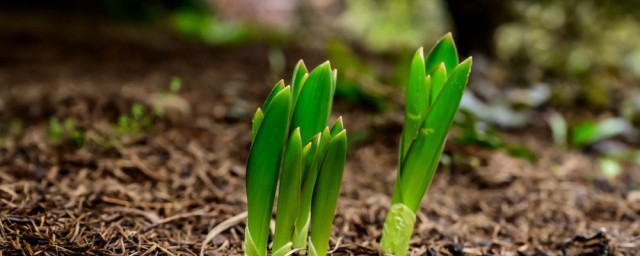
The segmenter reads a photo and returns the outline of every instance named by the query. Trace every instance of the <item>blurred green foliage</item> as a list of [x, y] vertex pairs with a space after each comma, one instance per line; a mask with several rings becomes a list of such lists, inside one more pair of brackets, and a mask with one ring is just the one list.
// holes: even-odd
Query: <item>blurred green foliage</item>
[[172, 95], [176, 95], [181, 90], [182, 86], [182, 81], [180, 77], [173, 77], [170, 83], [169, 93]]
[[62, 122], [56, 117], [52, 117], [50, 120], [48, 130], [48, 136], [49, 142], [55, 145], [70, 145], [75, 148], [79, 148], [83, 147], [85, 140], [85, 136], [83, 131], [77, 127], [75, 119], [71, 117], [65, 118]]
[[181, 8], [173, 13], [171, 19], [174, 26], [177, 30], [186, 35], [203, 41], [207, 43], [224, 44], [233, 44], [248, 41], [257, 37], [256, 33], [250, 25], [231, 22], [225, 22], [218, 20], [212, 10], [201, 8]]
[[[321, 19], [310, 18], [311, 24], [302, 23], [299, 18], [291, 20], [292, 26], [282, 33], [259, 22], [223, 19], [222, 8], [231, 8], [244, 3], [224, 4], [203, 0], [143, 0], [139, 1], [119, 0], [102, 0], [91, 2], [76, 0], [37, 0], [32, 2], [15, 1], [0, 4], [0, 8], [11, 11], [37, 7], [72, 13], [99, 14], [120, 22], [136, 22], [171, 27], [183, 35], [206, 43], [232, 45], [245, 42], [288, 43], [279, 45], [267, 54], [274, 73], [282, 73], [288, 49], [297, 47], [313, 51], [321, 49], [340, 71], [336, 91], [336, 96], [369, 106], [380, 111], [389, 109], [395, 104], [393, 94], [405, 87], [411, 53], [406, 49], [414, 49], [448, 31], [459, 32], [452, 24], [447, 0], [360, 0], [326, 1], [336, 6], [335, 11], [323, 13], [329, 18]], [[496, 61], [476, 62], [481, 75], [487, 74], [486, 82], [472, 77], [470, 85], [483, 83], [494, 90], [503, 91], [493, 85], [530, 85], [541, 81], [554, 92], [550, 102], [534, 106], [526, 106], [527, 110], [540, 110], [549, 105], [590, 110], [589, 114], [605, 112], [613, 118], [600, 121], [583, 119], [578, 123], [568, 122], [560, 116], [551, 121], [552, 131], [556, 143], [573, 149], [585, 149], [604, 141], [615, 141], [621, 134], [621, 120], [629, 120], [632, 127], [640, 127], [640, 88], [636, 85], [640, 78], [640, 1], [634, 0], [609, 1], [603, 0], [544, 0], [540, 1], [517, 0], [507, 2], [512, 16], [494, 32], [485, 35], [494, 39], [496, 56], [487, 56], [505, 64], [504, 68], [508, 81], [493, 78], [491, 67]], [[456, 139], [459, 143], [475, 145], [493, 149], [506, 149], [514, 154], [527, 155], [523, 151], [504, 142], [489, 117], [478, 114], [462, 113], [456, 124], [462, 132]], [[124, 134], [139, 134], [151, 128], [153, 119], [162, 115], [160, 111], [135, 104], [130, 112], [120, 116], [116, 128]], [[52, 141], [63, 141], [69, 138], [76, 145], [81, 145], [81, 131], [73, 119], [60, 120], [52, 118], [49, 125], [49, 136]], [[514, 104], [496, 107], [497, 97], [483, 97], [487, 106], [482, 112], [513, 122], [520, 115], [510, 114]], [[176, 95], [181, 86], [180, 79], [174, 79], [166, 95]], [[640, 163], [640, 153], [624, 153], [625, 157]], [[291, 10], [299, 12], [301, 3], [293, 3]], [[306, 38], [299, 36], [305, 31], [311, 31], [312, 35]], [[259, 8], [268, 2], [252, 1]], [[521, 123], [526, 125], [530, 117], [526, 115]], [[627, 145], [637, 145], [637, 141], [627, 140]], [[496, 9], [492, 15], [505, 15]], [[489, 6], [494, 1], [485, 1]], [[468, 0], [477, 3], [481, 0]]]
[[149, 131], [153, 128], [153, 120], [154, 116], [152, 111], [150, 111], [143, 105], [138, 103], [134, 103], [131, 108], [130, 114], [123, 114], [119, 116], [117, 124], [117, 130], [121, 133], [126, 135], [135, 136], [140, 136]]
[[600, 169], [603, 175], [608, 178], [614, 178], [621, 174], [622, 172], [622, 167], [619, 161], [616, 160], [611, 158], [606, 157], [602, 157], [599, 162], [600, 166]]
[[362, 42], [371, 49], [376, 51], [387, 50], [391, 48], [407, 48], [412, 49], [420, 47], [426, 42], [434, 41], [448, 30], [446, 15], [442, 1], [434, 0], [380, 0], [376, 1], [366, 0], [346, 0], [345, 9], [339, 20], [340, 26], [344, 29], [346, 38]]
[[640, 165], [640, 150], [631, 145], [638, 142], [640, 133], [627, 119], [618, 117], [607, 118], [599, 121], [590, 120], [582, 121], [570, 126], [563, 116], [556, 112], [553, 112], [548, 119], [548, 121], [556, 146], [567, 147], [574, 149], [591, 151], [596, 154], [599, 159], [600, 170], [605, 177], [610, 178], [616, 178], [622, 171], [622, 165], [627, 163]]
[[518, 145], [508, 142], [500, 137], [498, 131], [490, 126], [486, 123], [478, 120], [473, 113], [463, 109], [458, 112], [458, 115], [454, 122], [454, 127], [458, 128], [460, 132], [454, 138], [457, 143], [463, 145], [472, 145], [492, 150], [504, 150], [514, 157], [517, 157], [533, 161], [537, 160], [537, 156], [528, 148], [522, 145]]
[[338, 40], [333, 40], [328, 43], [327, 48], [328, 55], [337, 69], [341, 72], [337, 78], [336, 96], [342, 98], [368, 105], [379, 111], [385, 110], [389, 107], [389, 103], [385, 97], [386, 95], [385, 91], [387, 88], [378, 81], [384, 80], [380, 73], [371, 63], [364, 60], [352, 51], [349, 46]]
[[628, 121], [621, 118], [611, 118], [598, 122], [589, 121], [580, 123], [573, 128], [571, 132], [571, 145], [578, 147], [582, 147], [595, 142], [623, 134], [632, 129]]
[[24, 126], [23, 121], [17, 118], [13, 118], [8, 122], [4, 123], [0, 123], [0, 145], [5, 146], [9, 143], [10, 143], [11, 139], [15, 138], [23, 134], [24, 130]]
[[640, 2], [628, 0], [618, 1], [585, 0], [545, 1], [521, 1], [513, 1], [513, 8], [520, 18], [513, 22], [504, 25], [495, 33], [498, 57], [505, 60], [512, 60], [524, 57], [534, 65], [553, 72], [583, 76], [589, 76], [590, 72], [600, 69], [628, 72], [640, 79], [640, 46], [637, 42], [640, 38], [639, 16], [640, 12]]

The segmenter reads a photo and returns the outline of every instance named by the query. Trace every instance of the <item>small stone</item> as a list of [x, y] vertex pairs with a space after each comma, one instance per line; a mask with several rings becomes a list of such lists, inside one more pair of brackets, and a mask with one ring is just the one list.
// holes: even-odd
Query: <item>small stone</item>
[[156, 111], [160, 112], [165, 119], [174, 124], [178, 124], [186, 122], [190, 118], [191, 114], [191, 106], [189, 102], [183, 98], [176, 95], [172, 95], [154, 94], [147, 100], [148, 105], [149, 105]]
[[640, 212], [640, 191], [632, 191], [627, 194], [626, 199], [630, 208], [637, 212]]

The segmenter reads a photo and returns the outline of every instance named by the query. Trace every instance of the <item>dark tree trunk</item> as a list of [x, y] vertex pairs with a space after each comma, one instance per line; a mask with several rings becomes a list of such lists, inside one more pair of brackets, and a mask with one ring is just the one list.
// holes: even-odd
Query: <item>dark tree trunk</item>
[[453, 21], [455, 38], [462, 56], [468, 56], [473, 52], [481, 53], [491, 57], [495, 55], [494, 33], [500, 25], [513, 19], [513, 15], [510, 2], [502, 0], [446, 0], [446, 4]]

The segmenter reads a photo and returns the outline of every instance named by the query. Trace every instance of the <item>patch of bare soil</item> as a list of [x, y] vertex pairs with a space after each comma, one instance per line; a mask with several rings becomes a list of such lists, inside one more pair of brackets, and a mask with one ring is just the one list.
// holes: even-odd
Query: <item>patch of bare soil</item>
[[[0, 38], [0, 82], [2, 143], [0, 150], [0, 255], [197, 255], [203, 248], [206, 255], [241, 255], [244, 223], [232, 226], [201, 248], [209, 229], [246, 210], [244, 174], [250, 139], [250, 117], [281, 74], [269, 74], [265, 47], [253, 46], [231, 49], [213, 49], [196, 46], [176, 47], [169, 51], [148, 49], [134, 44], [85, 43], [78, 45], [32, 38]], [[515, 138], [532, 148], [540, 158], [535, 164], [500, 153], [450, 143], [445, 152], [452, 156], [452, 164], [439, 170], [421, 208], [411, 246], [411, 255], [640, 255], [640, 196], [636, 186], [640, 183], [639, 167], [628, 166], [617, 179], [605, 179], [598, 171], [597, 161], [589, 155], [553, 149], [545, 135], [524, 135]], [[337, 100], [334, 112], [343, 116], [351, 138], [364, 138], [351, 145], [331, 241], [334, 255], [377, 255], [378, 244], [395, 176], [397, 142], [401, 128], [401, 110], [380, 114]], [[137, 102], [147, 104], [154, 93], [166, 87], [174, 75], [181, 76], [185, 85], [178, 98], [187, 102], [188, 111], [178, 109], [174, 117], [154, 118], [152, 128], [139, 136], [125, 136], [114, 131], [119, 116]], [[48, 134], [50, 116], [75, 118], [79, 130], [85, 131], [87, 139], [81, 148], [51, 143]], [[23, 129], [9, 137], [10, 123], [20, 120]], [[287, 51], [289, 68], [301, 56]]]

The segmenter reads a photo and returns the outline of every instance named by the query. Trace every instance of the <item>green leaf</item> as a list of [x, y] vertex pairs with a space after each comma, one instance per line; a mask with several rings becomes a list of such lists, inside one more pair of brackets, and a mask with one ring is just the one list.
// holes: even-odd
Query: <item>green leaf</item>
[[258, 131], [264, 118], [264, 115], [261, 109], [262, 108], [258, 108], [254, 115], [253, 119], [252, 120], [251, 141], [253, 145], [253, 141], [254, 141]]
[[594, 142], [616, 136], [633, 129], [629, 122], [622, 118], [610, 118], [597, 123], [591, 122], [585, 122], [578, 125], [572, 129], [571, 142], [573, 146], [585, 146]]
[[300, 204], [301, 177], [302, 161], [302, 145], [299, 127], [290, 135], [288, 144], [286, 148], [283, 163], [280, 179], [277, 207], [276, 224], [272, 248], [277, 249], [282, 247], [291, 241], [294, 229], [295, 218], [297, 217]]
[[402, 147], [399, 161], [402, 162], [406, 155], [408, 149], [412, 142], [416, 137], [428, 110], [428, 87], [424, 65], [424, 58], [422, 48], [420, 48], [415, 54], [412, 61], [406, 93], [404, 123], [402, 134]]
[[244, 243], [245, 251], [245, 255], [248, 256], [266, 255], [266, 252], [260, 252], [259, 253], [258, 248], [253, 240], [252, 235], [250, 231], [248, 225], [245, 229], [245, 239]]
[[284, 81], [282, 80], [280, 80], [273, 88], [266, 100], [262, 108], [265, 112], [267, 111], [274, 97], [279, 93], [285, 88]]
[[[392, 194], [392, 199], [391, 203], [394, 204], [398, 204], [402, 203], [403, 199], [402, 197], [401, 182], [401, 170], [402, 169], [398, 168], [396, 177], [396, 181], [394, 182], [394, 186]], [[399, 163], [399, 167], [400, 165], [402, 163]]]
[[453, 70], [458, 64], [458, 55], [454, 41], [452, 37], [451, 33], [447, 33], [444, 37], [440, 39], [432, 49], [427, 57], [425, 65], [425, 69], [427, 74], [431, 74], [433, 70], [437, 68], [440, 63], [444, 63], [446, 70]]
[[472, 62], [470, 58], [463, 62], [451, 72], [450, 77], [447, 81], [440, 95], [436, 100], [434, 105], [429, 112], [420, 130], [420, 134], [412, 144], [402, 167], [401, 174], [401, 190], [403, 203], [415, 212], [418, 208], [423, 197], [433, 177], [439, 161], [447, 134], [459, 105], [467, 83]]
[[313, 243], [310, 243], [308, 247], [308, 254], [311, 256], [319, 256], [319, 255]]
[[331, 105], [333, 96], [331, 68], [329, 63], [325, 62], [313, 70], [305, 82], [302, 88], [293, 113], [292, 123], [292, 127], [300, 127], [301, 131], [302, 141], [308, 141], [312, 136], [321, 131], [326, 127], [331, 110]]
[[269, 228], [269, 224], [274, 201], [276, 187], [282, 158], [286, 135], [288, 130], [291, 99], [290, 89], [287, 87], [282, 90], [273, 97], [265, 113], [263, 121], [258, 131], [254, 142], [251, 148], [247, 165], [246, 178], [248, 213], [247, 226], [252, 236], [251, 239], [257, 248], [247, 249], [247, 251], [257, 251], [259, 256], [266, 255], [266, 251]]
[[[327, 147], [329, 146], [331, 139], [331, 133], [329, 127], [325, 127], [321, 134], [319, 144], [317, 150], [316, 159], [314, 159], [315, 171], [317, 172], [319, 168], [326, 153]], [[314, 177], [313, 180], [309, 180], [305, 181], [305, 185], [309, 181], [308, 185], [309, 184], [315, 183], [315, 178]]]
[[[302, 150], [301, 171], [301, 186], [305, 179], [311, 167], [314, 156], [315, 158], [315, 153], [317, 150], [317, 146], [319, 143], [319, 139], [321, 134], [319, 132], [319, 134], [313, 137], [311, 142], [308, 143], [304, 146]], [[317, 143], [312, 142], [317, 140]], [[302, 189], [301, 187], [300, 190]]]
[[302, 169], [306, 168], [305, 167], [305, 165], [310, 154], [313, 142], [309, 142], [303, 147], [302, 152], [302, 162], [301, 160], [302, 165]]
[[[337, 69], [333, 69], [331, 75], [331, 89], [332, 87], [331, 94], [332, 96], [336, 93], [335, 92], [337, 84], [337, 73], [338, 73]], [[333, 96], [332, 98], [331, 96], [331, 100], [333, 100]]]
[[323, 161], [318, 175], [316, 187], [313, 194], [311, 220], [311, 234], [310, 241], [318, 255], [326, 255], [330, 235], [340, 189], [344, 168], [347, 150], [347, 140], [346, 131], [342, 129], [331, 141]]
[[[294, 233], [292, 239], [293, 247], [302, 249], [302, 248], [306, 247], [307, 236], [310, 222], [310, 199], [305, 201], [303, 192], [301, 193], [300, 204], [300, 208], [294, 227]], [[317, 133], [303, 149], [303, 161], [302, 163], [303, 167], [302, 182], [303, 182], [301, 190], [304, 191], [304, 182], [307, 180], [307, 176], [313, 171], [311, 171], [315, 163], [316, 156], [318, 155], [318, 150], [321, 141], [322, 133]]]
[[311, 218], [310, 213], [304, 213], [301, 211], [297, 218], [292, 239], [292, 244], [293, 248], [299, 249], [303, 249], [307, 247], [307, 239]]
[[308, 76], [308, 71], [302, 59], [296, 65], [293, 72], [293, 76], [291, 84], [293, 93], [293, 102], [297, 102], [298, 97], [305, 82]]
[[392, 203], [394, 204], [402, 202], [402, 193], [400, 193], [401, 181], [400, 177], [402, 169], [401, 166], [404, 161], [407, 152], [411, 144], [416, 137], [428, 110], [428, 84], [431, 79], [425, 76], [423, 48], [419, 48], [415, 53], [410, 67], [409, 78], [405, 96], [405, 110], [403, 130], [401, 136], [399, 154], [399, 166], [396, 180], [392, 196]]
[[331, 129], [330, 133], [332, 138], [334, 137], [343, 130], [344, 130], [343, 121], [342, 116], [340, 116], [336, 122], [334, 124]]
[[306, 179], [309, 172], [314, 162], [313, 162], [316, 157], [320, 143], [320, 139], [321, 139], [322, 134], [321, 132], [312, 137], [308, 144], [309, 145], [311, 146], [308, 153], [306, 154], [307, 158], [303, 163], [303, 171], [302, 180], [303, 184]]
[[436, 99], [440, 94], [441, 91], [444, 86], [447, 79], [447, 74], [446, 70], [447, 70], [444, 64], [445, 63], [440, 63], [440, 65], [430, 74], [431, 78], [431, 92], [429, 95], [430, 102], [429, 103], [430, 106], [433, 105]]
[[301, 201], [300, 210], [295, 226], [293, 243], [295, 248], [302, 248], [306, 247], [306, 239], [308, 232], [310, 222], [312, 197], [321, 164], [331, 139], [330, 131], [327, 126], [322, 133], [318, 142], [318, 143], [311, 166], [303, 180]]
[[284, 245], [278, 248], [274, 247], [272, 249], [272, 256], [286, 256], [292, 249], [292, 242], [289, 242]]

